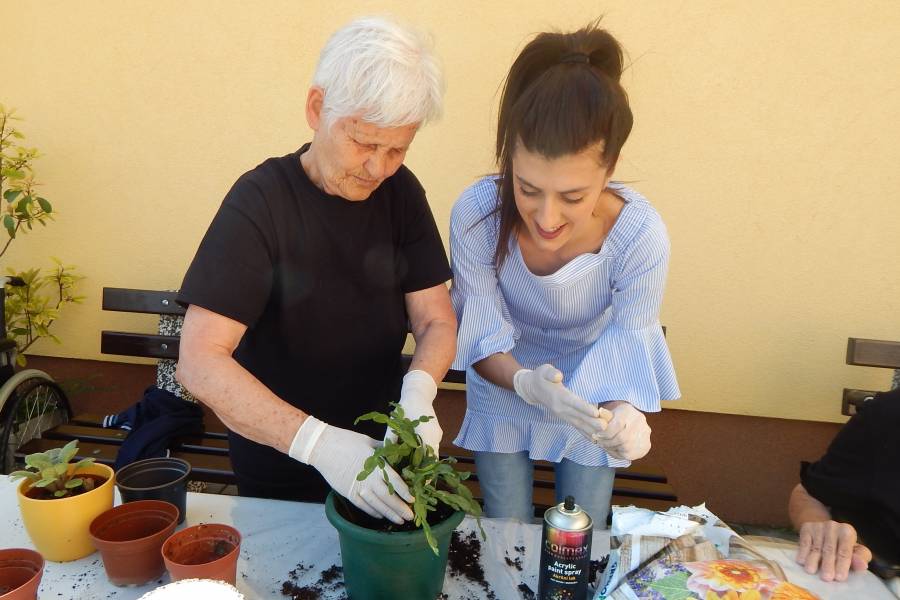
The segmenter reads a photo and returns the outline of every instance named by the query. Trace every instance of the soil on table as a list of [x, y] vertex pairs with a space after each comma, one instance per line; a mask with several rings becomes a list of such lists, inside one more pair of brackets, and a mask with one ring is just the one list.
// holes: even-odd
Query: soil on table
[[[301, 562], [288, 573], [288, 579], [282, 582], [281, 594], [293, 600], [320, 600], [324, 598], [323, 593], [334, 592], [344, 587], [343, 576], [343, 567], [334, 565], [322, 571], [319, 578], [316, 582], [306, 585], [300, 585], [300, 580], [312, 567]], [[342, 600], [346, 600], [346, 595], [342, 595]]]
[[465, 577], [480, 586], [485, 592], [488, 600], [496, 600], [496, 595], [485, 578], [484, 570], [481, 564], [481, 542], [474, 531], [465, 536], [461, 535], [458, 531], [453, 531], [449, 548], [448, 563], [450, 575], [456, 577]]
[[84, 480], [89, 480], [89, 483], [70, 490], [68, 495], [58, 498], [53, 495], [53, 493], [45, 488], [31, 487], [25, 494], [26, 497], [39, 500], [47, 500], [62, 499], [80, 495], [99, 487], [108, 480], [103, 475], [87, 474], [81, 475], [77, 474], [72, 478], [80, 478]]

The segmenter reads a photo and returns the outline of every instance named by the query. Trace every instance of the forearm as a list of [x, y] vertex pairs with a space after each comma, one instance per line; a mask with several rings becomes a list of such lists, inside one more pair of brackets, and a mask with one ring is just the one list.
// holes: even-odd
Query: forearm
[[513, 382], [513, 378], [516, 372], [523, 368], [521, 364], [513, 357], [510, 352], [494, 354], [479, 361], [472, 366], [480, 376], [492, 383], [510, 390], [514, 390]]
[[230, 356], [212, 353], [206, 354], [182, 353], [177, 369], [176, 378], [192, 395], [210, 407], [228, 428], [253, 441], [270, 446], [286, 454], [297, 431], [307, 415], [278, 397]]
[[455, 357], [457, 328], [455, 321], [443, 320], [432, 320], [419, 332], [414, 332], [416, 346], [411, 365], [409, 370], [421, 370], [431, 375], [436, 383], [443, 380]]
[[795, 528], [799, 530], [804, 523], [809, 522], [827, 521], [832, 519], [829, 508], [809, 494], [802, 484], [798, 483], [792, 491], [789, 502], [789, 514], [791, 521]]

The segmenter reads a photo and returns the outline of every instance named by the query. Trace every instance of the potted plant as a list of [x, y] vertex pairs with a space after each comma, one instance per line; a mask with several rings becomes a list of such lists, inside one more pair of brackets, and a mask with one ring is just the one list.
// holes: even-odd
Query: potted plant
[[170, 536], [163, 545], [162, 552], [166, 567], [173, 581], [192, 578], [220, 580], [235, 585], [236, 571], [241, 539], [241, 534], [234, 528], [226, 524], [208, 523], [189, 527]]
[[[390, 415], [376, 412], [365, 414], [356, 420], [370, 420], [387, 425], [397, 436], [397, 442], [388, 441], [374, 451], [357, 478], [362, 481], [377, 468], [381, 468], [386, 482], [385, 466], [389, 465], [403, 477], [415, 499], [411, 507], [415, 516], [414, 521], [398, 526], [386, 520], [376, 520], [357, 509], [345, 499], [332, 491], [326, 501], [326, 517], [338, 531], [347, 593], [355, 600], [386, 598], [435, 598], [442, 589], [451, 534], [467, 513], [480, 517], [481, 508], [463, 482], [470, 473], [455, 471], [453, 458], [439, 459], [415, 432], [415, 427], [433, 417], [421, 417], [415, 421], [405, 418], [402, 408], [395, 405]], [[393, 494], [393, 486], [388, 481], [388, 487]]]
[[179, 515], [178, 507], [168, 502], [155, 500], [140, 500], [120, 505], [104, 512], [92, 522], [89, 531], [94, 544], [100, 552], [108, 579], [116, 586], [140, 585], [157, 578], [166, 571], [161, 551], [164, 542], [174, 531]]
[[84, 459], [74, 464], [69, 462], [78, 453], [77, 440], [72, 440], [63, 447], [29, 455], [25, 457], [26, 469], [9, 474], [13, 480], [25, 479], [17, 489], [18, 500], [25, 527], [37, 550], [48, 560], [61, 562], [75, 560], [91, 554], [95, 549], [89, 534], [90, 523], [100, 514], [113, 506], [114, 472], [107, 466], [95, 463], [92, 458]]
[[38, 587], [43, 573], [44, 561], [40, 554], [31, 549], [14, 548], [0, 550], [0, 600], [36, 600]]
[[[19, 366], [25, 366], [24, 352], [40, 339], [47, 338], [60, 342], [50, 330], [64, 304], [81, 302], [83, 298], [74, 294], [77, 284], [83, 277], [74, 273], [74, 267], [62, 264], [58, 259], [53, 259], [55, 267], [44, 275], [38, 267], [19, 271], [9, 267], [2, 270], [8, 275], [19, 278], [20, 286], [10, 288], [5, 298], [5, 319], [7, 333], [17, 344], [16, 360]], [[38, 193], [39, 184], [34, 175], [34, 162], [40, 155], [37, 149], [23, 145], [24, 135], [13, 125], [19, 118], [15, 116], [15, 111], [0, 104], [0, 205], [0, 221], [9, 238], [4, 242], [0, 241], [0, 259], [4, 256], [14, 239], [31, 231], [36, 223], [44, 227], [56, 214], [49, 200]]]

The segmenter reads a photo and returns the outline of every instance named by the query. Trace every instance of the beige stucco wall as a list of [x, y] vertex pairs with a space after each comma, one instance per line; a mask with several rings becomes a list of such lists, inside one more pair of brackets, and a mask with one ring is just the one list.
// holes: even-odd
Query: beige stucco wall
[[67, 309], [56, 330], [65, 343], [36, 345], [37, 354], [99, 359], [99, 330], [148, 326], [150, 320], [101, 312], [101, 287], [175, 288], [224, 193], [236, 177], [265, 158], [292, 151], [309, 138], [301, 109], [317, 54], [329, 33], [355, 15], [389, 11], [433, 32], [447, 71], [448, 90], [444, 120], [420, 132], [407, 161], [424, 183], [443, 234], [455, 196], [478, 175], [489, 172], [498, 87], [511, 60], [530, 34], [548, 28], [574, 28], [599, 15], [624, 44], [633, 62], [624, 79], [636, 116], [636, 127], [622, 157], [618, 175], [645, 193], [663, 214], [672, 236], [673, 256], [663, 315], [685, 398], [672, 407], [753, 415], [838, 421], [841, 387], [885, 388], [889, 373], [842, 365], [847, 336], [900, 339], [900, 49], [900, 5], [896, 1], [755, 3], [696, 0], [685, 2], [214, 2], [157, 0], [153, 2], [0, 2], [3, 41], [0, 100], [27, 118], [21, 128], [45, 156], [37, 163], [45, 194], [58, 208], [58, 222], [16, 241], [3, 266], [49, 265], [50, 254], [77, 265], [87, 278], [82, 287], [87, 302]]

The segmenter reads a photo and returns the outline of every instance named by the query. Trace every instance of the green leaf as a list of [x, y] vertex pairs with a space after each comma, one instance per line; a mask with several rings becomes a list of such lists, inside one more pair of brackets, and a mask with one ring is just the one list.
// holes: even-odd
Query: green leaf
[[44, 478], [34, 483], [34, 487], [40, 487], [42, 488], [47, 486], [55, 482], [57, 480], [54, 478]]
[[690, 574], [683, 572], [678, 572], [653, 582], [649, 583], [648, 587], [653, 590], [658, 592], [666, 600], [686, 600], [693, 597], [692, 592], [687, 589], [687, 581]]
[[16, 480], [26, 478], [32, 481], [35, 481], [39, 479], [39, 474], [31, 471], [18, 470], [13, 472], [8, 475], [12, 480]]
[[73, 473], [78, 470], [88, 466], [95, 462], [95, 458], [85, 458], [76, 463], [73, 468]]
[[3, 216], [3, 226], [7, 229], [8, 233], [11, 238], [15, 238], [15, 221], [11, 215], [7, 214]]
[[381, 413], [377, 412], [370, 412], [358, 417], [353, 424], [357, 424], [361, 421], [369, 420], [373, 421], [377, 423], [386, 424], [388, 420], [387, 416]]
[[38, 470], [42, 470], [51, 467], [53, 463], [47, 453], [36, 453], [25, 456], [26, 465]]
[[10, 189], [3, 193], [3, 197], [10, 203], [14, 202], [18, 196], [22, 194], [22, 190], [14, 190]]
[[83, 483], [83, 479], [79, 478], [74, 478], [65, 483], [65, 488], [72, 489], [81, 486]]
[[41, 197], [37, 197], [36, 199], [39, 205], [44, 212], [49, 214], [52, 213], [52, 206], [49, 201]]
[[68, 495], [68, 491], [64, 489], [62, 490], [58, 490], [54, 492], [54, 497], [59, 498]]

